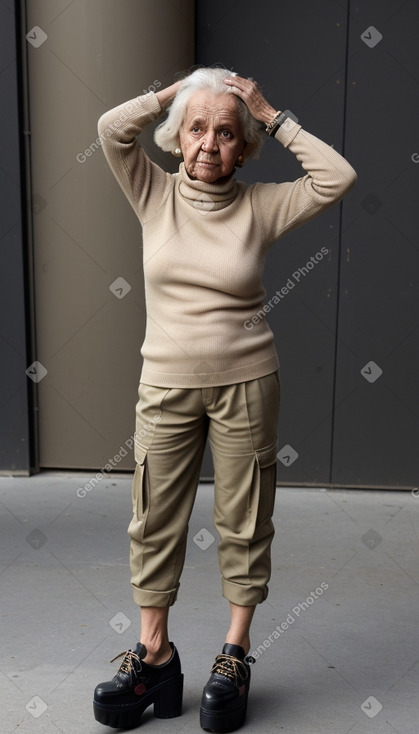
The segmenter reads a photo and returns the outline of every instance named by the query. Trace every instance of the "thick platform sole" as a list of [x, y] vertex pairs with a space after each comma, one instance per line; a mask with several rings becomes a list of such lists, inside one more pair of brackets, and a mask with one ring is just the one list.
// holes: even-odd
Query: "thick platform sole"
[[232, 711], [226, 712], [221, 710], [217, 711], [211, 711], [202, 706], [200, 710], [200, 727], [206, 731], [213, 732], [220, 734], [226, 734], [240, 728], [245, 722], [247, 706], [247, 695], [245, 700], [240, 707]]
[[183, 688], [183, 673], [174, 678], [168, 679], [141, 696], [137, 702], [123, 705], [103, 703], [93, 700], [93, 708], [95, 719], [100, 723], [114, 728], [125, 729], [133, 728], [139, 725], [144, 712], [150, 705], [154, 704], [154, 717], [162, 719], [167, 719], [181, 716], [182, 712]]

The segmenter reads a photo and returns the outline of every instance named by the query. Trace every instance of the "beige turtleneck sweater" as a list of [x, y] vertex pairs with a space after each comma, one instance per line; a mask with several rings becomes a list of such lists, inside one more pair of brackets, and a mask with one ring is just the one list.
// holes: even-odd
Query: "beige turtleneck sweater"
[[306, 173], [294, 182], [246, 185], [232, 177], [220, 184], [210, 184], [190, 179], [182, 161], [177, 174], [169, 174], [151, 161], [136, 139], [146, 125], [160, 116], [161, 108], [156, 95], [151, 92], [108, 111], [99, 119], [98, 128], [105, 155], [113, 172], [141, 222], [143, 233], [143, 257], [147, 319], [145, 339], [142, 347], [143, 363], [141, 382], [160, 387], [191, 388], [232, 384], [257, 378], [275, 371], [279, 365], [273, 335], [265, 319], [260, 319], [251, 331], [244, 327], [262, 307], [265, 295], [262, 280], [266, 254], [270, 245], [281, 236], [311, 219], [341, 199], [356, 181], [356, 173], [346, 160], [332, 148], [290, 121], [278, 130], [275, 137], [297, 157]]

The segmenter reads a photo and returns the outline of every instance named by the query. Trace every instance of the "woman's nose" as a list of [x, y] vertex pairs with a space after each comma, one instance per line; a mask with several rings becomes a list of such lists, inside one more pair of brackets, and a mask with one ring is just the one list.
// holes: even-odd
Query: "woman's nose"
[[217, 140], [215, 132], [210, 131], [206, 134], [203, 142], [201, 147], [206, 151], [209, 152], [217, 151], [218, 147]]

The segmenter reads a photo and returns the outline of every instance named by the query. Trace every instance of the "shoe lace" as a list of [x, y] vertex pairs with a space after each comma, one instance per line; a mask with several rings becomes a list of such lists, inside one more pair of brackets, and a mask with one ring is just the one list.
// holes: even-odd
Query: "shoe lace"
[[227, 677], [235, 681], [235, 684], [238, 685], [238, 679], [239, 675], [244, 680], [246, 680], [248, 676], [248, 671], [243, 662], [233, 656], [225, 654], [221, 654], [216, 657], [211, 673], [218, 673]]
[[113, 662], [122, 656], [124, 656], [119, 668], [118, 672], [122, 672], [129, 675], [136, 672], [135, 669], [134, 662], [138, 663], [141, 670], [141, 661], [137, 654], [132, 651], [133, 650], [129, 650], [119, 654], [110, 661], [111, 663]]

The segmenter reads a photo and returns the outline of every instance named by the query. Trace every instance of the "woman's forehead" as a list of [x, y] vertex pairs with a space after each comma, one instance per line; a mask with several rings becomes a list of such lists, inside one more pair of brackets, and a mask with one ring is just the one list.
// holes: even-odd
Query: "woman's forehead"
[[220, 117], [238, 120], [239, 118], [235, 96], [231, 93], [221, 94], [215, 94], [210, 90], [199, 90], [189, 99], [186, 109], [186, 118], [197, 117]]

